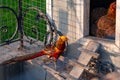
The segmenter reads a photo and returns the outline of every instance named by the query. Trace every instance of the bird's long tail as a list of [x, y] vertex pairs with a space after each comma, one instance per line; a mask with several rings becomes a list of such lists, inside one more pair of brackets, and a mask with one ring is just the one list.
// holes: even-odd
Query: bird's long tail
[[16, 57], [9, 60], [5, 61], [2, 63], [3, 65], [8, 64], [17, 63], [15, 62], [20, 62], [33, 59], [44, 55], [48, 55], [49, 54], [45, 51], [43, 49], [42, 51], [35, 53], [29, 54], [22, 56]]

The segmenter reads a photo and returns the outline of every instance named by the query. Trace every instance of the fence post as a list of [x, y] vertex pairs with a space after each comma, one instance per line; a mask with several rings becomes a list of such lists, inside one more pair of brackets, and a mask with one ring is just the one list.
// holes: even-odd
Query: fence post
[[22, 15], [22, 0], [19, 0], [19, 4], [18, 13], [19, 22], [18, 20], [18, 32], [20, 40], [20, 49], [24, 48], [23, 47], [23, 29], [22, 20], [23, 22]]

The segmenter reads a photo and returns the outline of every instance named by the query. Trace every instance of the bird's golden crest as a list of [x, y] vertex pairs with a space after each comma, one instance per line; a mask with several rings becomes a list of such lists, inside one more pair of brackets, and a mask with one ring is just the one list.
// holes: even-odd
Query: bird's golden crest
[[67, 36], [60, 36], [58, 40], [56, 42], [56, 47], [61, 50], [64, 50], [66, 46], [65, 45], [67, 40], [68, 40]]
[[59, 39], [61, 39], [63, 41], [67, 41], [68, 40], [67, 36], [60, 36]]

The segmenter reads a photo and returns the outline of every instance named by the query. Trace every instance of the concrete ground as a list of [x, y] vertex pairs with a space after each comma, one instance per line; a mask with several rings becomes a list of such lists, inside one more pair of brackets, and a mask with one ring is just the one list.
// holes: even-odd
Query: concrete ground
[[[55, 70], [54, 64], [51, 60], [45, 63], [44, 61], [46, 58], [46, 56], [42, 56], [44, 57], [39, 57], [34, 59], [30, 61], [30, 60], [25, 62], [13, 64], [8, 65], [4, 66], [0, 66], [0, 80], [71, 80], [75, 80], [77, 79], [73, 79], [69, 74], [72, 69], [73, 69], [74, 65], [74, 64], [69, 61], [67, 61], [67, 62], [63, 60], [63, 61], [61, 60], [62, 58], [58, 60], [57, 65], [57, 69]], [[0, 63], [4, 62], [3, 61], [11, 59], [11, 58], [24, 55], [36, 52], [38, 52], [42, 49], [44, 48], [43, 45], [44, 44], [40, 42], [36, 42], [36, 43], [31, 45], [27, 42], [24, 42], [24, 49], [22, 50], [18, 50], [19, 46], [19, 42], [15, 42], [8, 45], [2, 46], [0, 46]], [[119, 65], [120, 60], [119, 57], [120, 57], [118, 53], [111, 52], [110, 50], [106, 50], [106, 48], [101, 47], [101, 50], [99, 52], [101, 59], [107, 60], [112, 62], [115, 66], [117, 71], [119, 71], [120, 69], [120, 63]], [[79, 49], [80, 47], [84, 48], [85, 45], [77, 43], [70, 43], [68, 47], [68, 50], [62, 55], [68, 59], [73, 60], [77, 60], [79, 57], [81, 53]], [[90, 41], [88, 41], [84, 44], [86, 44]], [[70, 77], [67, 79], [66, 78], [66, 77]]]
[[[49, 60], [49, 61], [45, 63], [44, 61], [46, 60], [46, 56], [41, 56], [43, 57], [39, 57], [32, 60], [27, 60], [29, 61], [19, 63], [4, 65], [5, 66], [0, 66], [0, 80], [65, 80], [65, 77], [63, 76], [68, 76], [69, 73], [72, 69], [74, 65], [68, 61], [67, 62], [61, 61], [63, 60], [58, 60], [57, 64], [57, 68], [55, 71], [55, 67], [54, 64], [52, 60]], [[12, 43], [8, 45], [0, 46], [0, 63], [1, 63], [12, 58], [25, 55], [28, 54], [38, 52], [42, 49], [44, 49], [43, 44], [42, 42], [36, 42], [36, 43], [31, 45], [27, 42], [24, 42], [24, 49], [22, 50], [17, 49], [19, 48], [19, 42], [15, 42], [13, 43]], [[82, 45], [77, 45], [77, 47], [74, 43], [73, 45], [70, 45], [75, 48], [73, 50], [70, 46], [69, 48], [71, 51], [66, 52], [63, 54], [66, 58], [66, 56], [70, 58], [71, 59], [77, 59], [77, 56], [78, 58], [80, 54], [79, 50], [76, 49]]]

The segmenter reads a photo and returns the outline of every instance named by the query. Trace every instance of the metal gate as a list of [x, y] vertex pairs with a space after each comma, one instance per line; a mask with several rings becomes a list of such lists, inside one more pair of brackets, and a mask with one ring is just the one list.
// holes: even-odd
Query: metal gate
[[17, 34], [18, 30], [19, 16], [18, 12], [19, 10], [18, 1], [16, 0], [12, 1], [6, 0], [0, 0], [0, 45], [4, 44], [8, 43], [7, 44], [11, 42], [16, 40], [17, 38], [18, 40], [18, 35]]
[[43, 41], [44, 37], [44, 35], [46, 32], [46, 21], [45, 21], [40, 17], [39, 12], [42, 11], [42, 13], [46, 13], [46, 0], [26, 0], [28, 1], [24, 0], [11, 0], [13, 1], [7, 0], [0, 0], [0, 45], [8, 44], [14, 41], [20, 40], [21, 42], [21, 44], [19, 45], [23, 46], [23, 43], [24, 39], [22, 38], [26, 37], [29, 42], [32, 43], [39, 40]]
[[[22, 0], [22, 15], [23, 21], [22, 19], [23, 23], [22, 25], [24, 26], [24, 33], [23, 31], [24, 36], [26, 36], [30, 43], [33, 43], [39, 40], [42, 41], [43, 41], [45, 33], [46, 33], [46, 22], [40, 15], [41, 11], [44, 15], [46, 12], [46, 0], [29, 0], [25, 1], [27, 0]], [[32, 39], [33, 38], [35, 39]]]
[[[56, 26], [54, 22], [51, 17], [47, 14], [46, 13], [46, 0], [17, 0], [13, 1], [5, 0], [1, 0], [0, 3], [0, 45], [7, 44], [8, 44], [14, 41], [19, 40], [21, 42], [20, 45], [22, 48], [23, 46], [23, 42], [26, 41], [32, 44], [38, 41], [44, 41], [45, 46], [48, 42], [50, 44], [57, 39], [58, 34], [61, 35], [63, 34], [59, 31], [57, 31]], [[49, 5], [48, 3], [47, 5]], [[47, 28], [48, 27], [50, 28]]]

